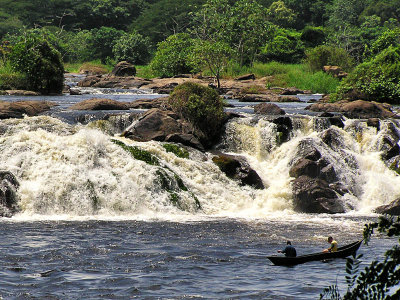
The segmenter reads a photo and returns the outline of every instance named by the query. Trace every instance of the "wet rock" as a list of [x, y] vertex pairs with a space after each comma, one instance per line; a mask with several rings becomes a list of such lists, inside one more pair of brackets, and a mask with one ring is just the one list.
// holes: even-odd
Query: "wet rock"
[[114, 76], [135, 76], [136, 74], [136, 69], [134, 65], [126, 61], [123, 61], [116, 64], [111, 73]]
[[250, 167], [247, 161], [244, 157], [224, 154], [218, 153], [212, 160], [220, 169], [223, 172], [230, 178], [239, 181], [241, 185], [248, 185], [260, 190], [265, 188], [261, 178], [259, 176], [255, 170]]
[[92, 76], [88, 76], [83, 79], [77, 83], [77, 86], [80, 87], [91, 87], [95, 84], [101, 80], [102, 76], [100, 75], [94, 75]]
[[139, 99], [134, 101], [127, 104], [130, 107], [128, 108], [137, 109], [143, 109], [160, 108], [164, 108], [168, 107], [167, 100], [168, 102], [168, 97], [159, 97], [161, 98], [149, 99]]
[[317, 148], [316, 148], [312, 139], [303, 139], [303, 140], [299, 142], [298, 147], [297, 154], [296, 152], [296, 157], [307, 159], [314, 161], [318, 161], [321, 157], [321, 154]]
[[390, 204], [380, 206], [375, 209], [375, 212], [381, 214], [386, 214], [400, 216], [400, 198], [399, 198], [389, 203]]
[[397, 118], [397, 115], [391, 111], [391, 106], [386, 104], [361, 100], [351, 101], [346, 100], [342, 100], [334, 103], [328, 103], [320, 102], [310, 105], [306, 109], [313, 111], [335, 112], [339, 112], [343, 113], [346, 117], [354, 119], [362, 119], [377, 118], [381, 119], [390, 118]]
[[129, 108], [127, 104], [125, 103], [110, 99], [98, 98], [93, 98], [91, 99], [87, 99], [69, 107], [69, 109], [74, 110], [128, 110]]
[[17, 204], [18, 198], [16, 193], [19, 187], [19, 183], [16, 178], [11, 172], [7, 171], [0, 171], [0, 217], [10, 217], [18, 211], [18, 206]]
[[263, 103], [256, 105], [254, 108], [254, 112], [258, 114], [271, 115], [284, 115], [285, 113], [285, 111], [275, 104], [271, 103]]
[[314, 178], [318, 176], [320, 171], [318, 164], [314, 161], [305, 158], [301, 158], [303, 159], [298, 160], [296, 164], [290, 169], [289, 174], [291, 177], [295, 177], [296, 178], [301, 176], [304, 175]]
[[320, 169], [319, 176], [319, 178], [329, 183], [332, 183], [337, 181], [338, 179], [336, 172], [332, 164], [330, 164]]
[[12, 102], [0, 101], [0, 119], [15, 118], [23, 118], [24, 115], [33, 116], [39, 115], [39, 114], [47, 111], [51, 109], [52, 107], [58, 105], [54, 103], [47, 101], [22, 101]]
[[169, 135], [165, 138], [165, 142], [169, 142], [178, 143], [203, 151], [205, 150], [204, 147], [200, 142], [193, 134], [185, 133], [174, 133]]
[[245, 94], [240, 96], [239, 97], [239, 102], [277, 102], [279, 98], [279, 96], [274, 94]]
[[333, 149], [340, 149], [345, 148], [343, 138], [339, 131], [336, 129], [331, 127], [331, 128], [328, 129], [321, 133], [321, 138], [323, 142]]
[[23, 90], [6, 90], [5, 93], [6, 95], [17, 96], [39, 96], [40, 94], [39, 92]]
[[281, 91], [280, 95], [291, 95], [304, 94], [304, 91], [296, 88], [294, 87], [288, 87], [290, 88], [285, 88]]
[[380, 129], [380, 120], [377, 118], [369, 118], [367, 121], [367, 125], [371, 127], [375, 127], [377, 130], [378, 132]]
[[299, 212], [308, 213], [328, 213], [332, 214], [337, 213], [343, 213], [345, 210], [342, 203], [337, 197], [337, 195], [334, 190], [330, 188], [327, 182], [318, 178], [313, 178], [303, 175], [292, 181], [293, 199], [294, 209]]
[[277, 126], [277, 130], [280, 136], [279, 139], [280, 144], [289, 140], [291, 131], [293, 128], [293, 126], [292, 121], [290, 117], [280, 117], [273, 119], [271, 122], [276, 124]]

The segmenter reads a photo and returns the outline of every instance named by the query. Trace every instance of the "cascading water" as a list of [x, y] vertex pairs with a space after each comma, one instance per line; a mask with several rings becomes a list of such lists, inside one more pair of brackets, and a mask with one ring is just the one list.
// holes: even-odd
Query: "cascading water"
[[[392, 121], [383, 122], [378, 135], [375, 128], [367, 127], [365, 123], [348, 120], [344, 129], [334, 127], [336, 138], [331, 146], [327, 146], [321, 138], [328, 129], [320, 119], [312, 117], [292, 118], [293, 128], [289, 140], [282, 143], [276, 124], [262, 118], [246, 118], [231, 120], [227, 125], [224, 141], [220, 147], [224, 151], [245, 156], [253, 169], [259, 174], [266, 187], [263, 191], [241, 185], [225, 176], [211, 160], [212, 155], [190, 150], [190, 158], [180, 158], [165, 150], [160, 142], [140, 143], [117, 137], [112, 137], [91, 126], [69, 125], [50, 117], [42, 116], [17, 120], [13, 119], [1, 121], [0, 153], [1, 169], [12, 172], [19, 180], [20, 186], [18, 191], [20, 215], [29, 216], [64, 216], [69, 217], [84, 216], [150, 218], [158, 217], [175, 218], [195, 215], [256, 217], [288, 215], [293, 214], [291, 177], [288, 172], [297, 158], [299, 145], [305, 141], [312, 144], [334, 166], [339, 179], [349, 192], [339, 197], [346, 205], [348, 213], [370, 214], [376, 206], [389, 203], [400, 196], [400, 177], [383, 162], [380, 155], [382, 136], [388, 126], [393, 126]], [[115, 140], [128, 146], [135, 146], [148, 152], [159, 160], [159, 164], [153, 165], [137, 159], [118, 145]], [[200, 207], [196, 207], [197, 200]]]

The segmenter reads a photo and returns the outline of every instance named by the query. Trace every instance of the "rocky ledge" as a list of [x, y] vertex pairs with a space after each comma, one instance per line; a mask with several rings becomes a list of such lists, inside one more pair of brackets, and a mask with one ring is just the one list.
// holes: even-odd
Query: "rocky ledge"
[[0, 119], [15, 118], [23, 118], [24, 115], [31, 116], [35, 116], [46, 111], [50, 110], [52, 107], [58, 105], [54, 103], [47, 101], [22, 101], [12, 102], [0, 101]]

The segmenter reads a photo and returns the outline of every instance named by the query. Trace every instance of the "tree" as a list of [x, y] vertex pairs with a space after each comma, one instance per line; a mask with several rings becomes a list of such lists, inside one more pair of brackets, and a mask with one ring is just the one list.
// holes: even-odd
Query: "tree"
[[[360, 256], [348, 259], [346, 266], [346, 280], [348, 284], [348, 290], [342, 298], [338, 289], [337, 285], [330, 286], [320, 295], [320, 299], [338, 299], [349, 300], [353, 299], [374, 300], [384, 299], [389, 300], [400, 299], [400, 290], [399, 286], [400, 280], [400, 245], [396, 245], [385, 253], [383, 261], [374, 261], [362, 272], [357, 276], [359, 262]], [[385, 234], [389, 237], [400, 237], [400, 218], [394, 219], [395, 218], [380, 217], [378, 222], [365, 225], [364, 234], [365, 243], [368, 244], [375, 229], [379, 232]]]
[[182, 0], [159, 0], [149, 5], [132, 25], [132, 28], [136, 30], [143, 35], [150, 38], [150, 41], [154, 47], [158, 43], [165, 40], [168, 36], [180, 33], [184, 33], [191, 24], [192, 17], [191, 13], [200, 9], [201, 5], [205, 3], [206, 0], [194, 0], [190, 1]]
[[30, 32], [29, 32], [22, 38], [24, 39], [13, 46], [10, 53], [7, 58], [14, 70], [25, 75], [28, 81], [29, 86], [27, 88], [44, 94], [59, 93], [62, 91], [64, 78], [64, 70], [60, 53], [46, 40], [40, 36]]
[[294, 23], [296, 15], [295, 14], [291, 9], [286, 7], [284, 2], [280, 0], [280, 1], [273, 2], [270, 6], [267, 11], [268, 19], [272, 23], [281, 27], [290, 27]]
[[224, 69], [228, 64], [233, 52], [231, 48], [226, 43], [217, 41], [218, 42], [212, 42], [208, 41], [198, 40], [195, 45], [193, 50], [192, 57], [193, 65], [208, 68], [215, 77], [217, 82], [217, 87], [220, 88], [220, 80], [221, 74]]
[[134, 33], [122, 35], [115, 43], [113, 48], [113, 52], [114, 56], [117, 61], [127, 61], [133, 64], [143, 64], [147, 63], [150, 55], [149, 49], [150, 47], [150, 43], [148, 38], [145, 38], [140, 34], [136, 32], [132, 32]]
[[271, 31], [271, 24], [267, 19], [266, 9], [254, 0], [241, 0], [232, 2], [228, 0], [208, 0], [201, 10], [194, 14], [194, 26], [192, 31], [199, 39], [206, 40], [213, 42], [219, 41], [228, 44], [235, 52], [240, 65], [247, 65], [252, 63], [255, 59], [260, 50], [260, 48], [267, 40]]
[[163, 77], [171, 77], [178, 74], [188, 73], [192, 71], [192, 66], [190, 58], [190, 55], [194, 46], [194, 41], [189, 34], [185, 33], [181, 33], [172, 35], [164, 41], [159, 43], [154, 57], [151, 63], [151, 68], [156, 75]]
[[280, 28], [276, 28], [272, 38], [267, 42], [262, 50], [260, 59], [264, 61], [270, 61], [272, 60], [289, 63], [296, 63], [300, 61], [304, 56], [304, 45], [300, 38], [302, 34], [293, 30], [288, 30]]
[[125, 34], [123, 31], [114, 28], [108, 27], [101, 27], [98, 29], [93, 29], [89, 32], [91, 32], [91, 39], [89, 42], [89, 46], [91, 50], [92, 59], [100, 59], [102, 63], [106, 63], [107, 59], [113, 58], [113, 48], [116, 42], [120, 38]]

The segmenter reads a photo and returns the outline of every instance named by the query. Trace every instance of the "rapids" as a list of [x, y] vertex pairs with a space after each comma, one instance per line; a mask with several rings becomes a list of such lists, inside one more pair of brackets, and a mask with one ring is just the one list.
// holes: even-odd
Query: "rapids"
[[[326, 129], [319, 118], [310, 116], [292, 117], [294, 128], [289, 141], [279, 144], [276, 138], [276, 126], [262, 118], [251, 116], [230, 121], [219, 149], [245, 156], [254, 170], [259, 174], [267, 188], [263, 190], [257, 190], [247, 186], [241, 186], [236, 182], [226, 177], [210, 159], [212, 155], [191, 149], [189, 158], [180, 158], [165, 150], [159, 142], [140, 143], [104, 133], [97, 126], [71, 125], [49, 116], [40, 116], [31, 118], [2, 120], [0, 124], [0, 169], [10, 171], [18, 178], [20, 185], [18, 192], [21, 214], [27, 216], [41, 215], [115, 217], [147, 218], [177, 216], [217, 216], [261, 218], [274, 215], [293, 215], [290, 168], [296, 158], [296, 149], [301, 141], [310, 140], [323, 155], [334, 163], [340, 179], [350, 192], [340, 197], [348, 205], [347, 214], [371, 215], [377, 206], [388, 203], [400, 196], [400, 177], [381, 160], [379, 150], [380, 136], [391, 121], [383, 121], [378, 135], [375, 128], [367, 127], [364, 122], [347, 119], [345, 129], [336, 129], [340, 134], [337, 143], [340, 150], [330, 148], [321, 142], [321, 135]], [[157, 175], [160, 168], [165, 168], [182, 179], [190, 192], [177, 191], [185, 206], [190, 208], [193, 194], [201, 204], [200, 210], [178, 208], [169, 201], [169, 192], [161, 187]], [[128, 145], [138, 147], [149, 152], [160, 160], [161, 166], [153, 166], [134, 158], [114, 143], [114, 138]]]

